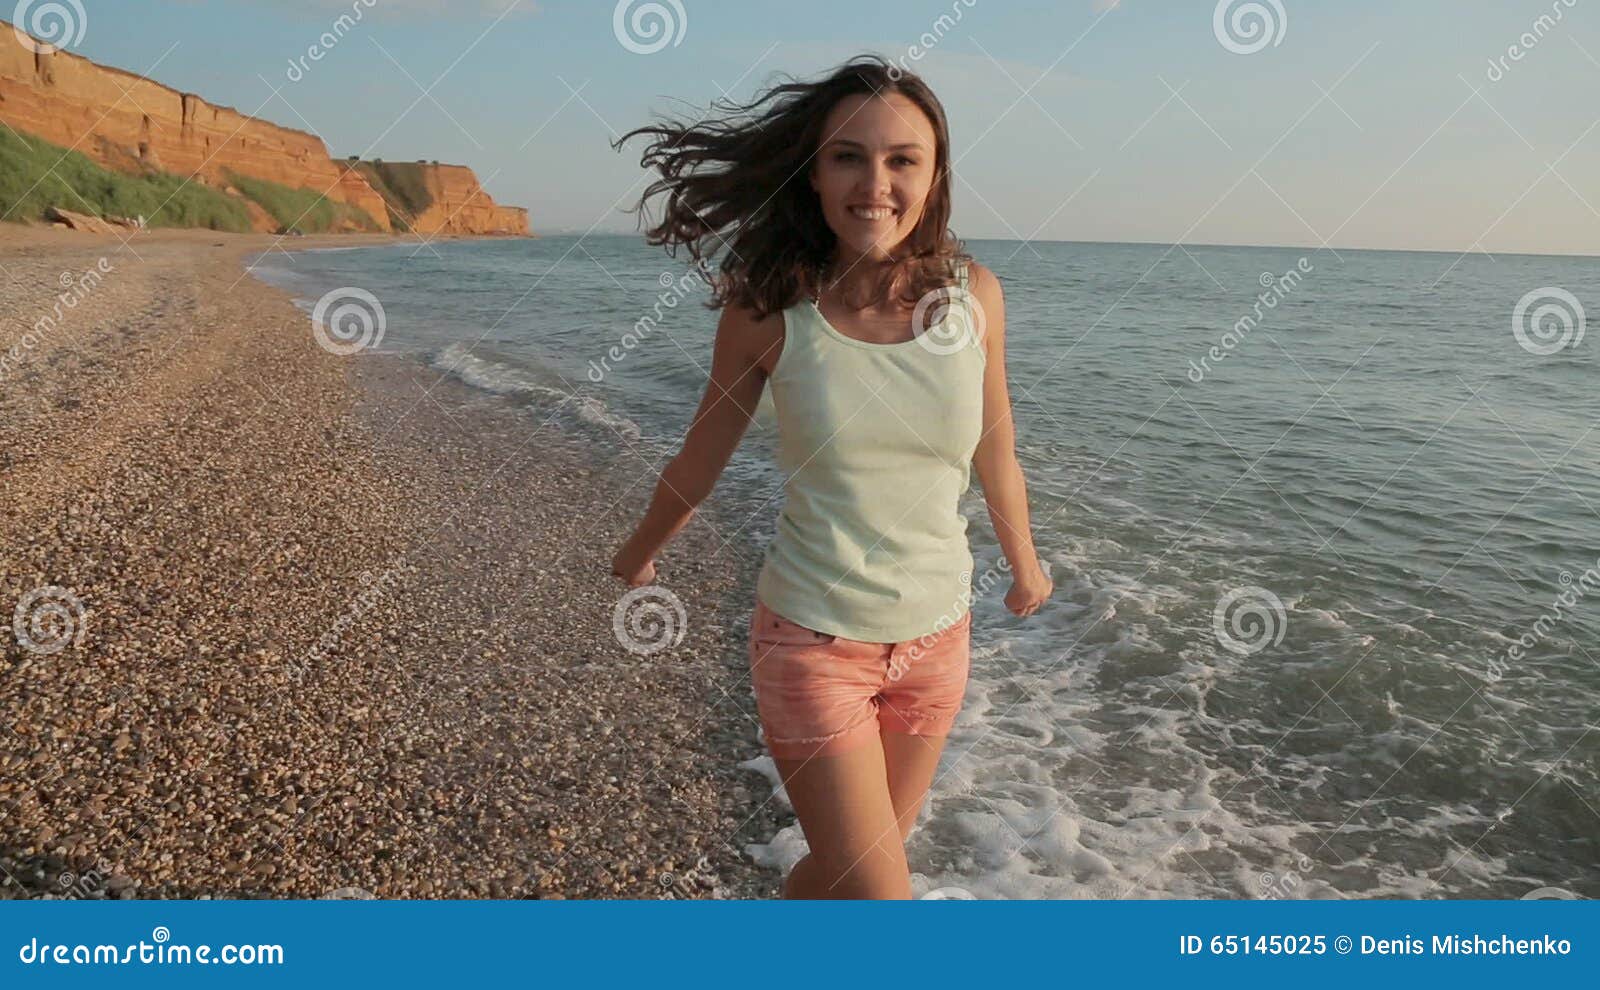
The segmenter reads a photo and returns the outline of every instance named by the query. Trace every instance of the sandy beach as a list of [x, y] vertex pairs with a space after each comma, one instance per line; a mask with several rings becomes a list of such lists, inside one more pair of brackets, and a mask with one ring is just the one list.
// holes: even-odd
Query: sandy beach
[[[628, 652], [613, 633], [613, 609], [626, 589], [608, 574], [610, 557], [650, 495], [656, 474], [623, 444], [601, 451], [407, 358], [334, 355], [316, 344], [307, 314], [242, 269], [273, 237], [189, 231], [142, 232], [125, 245], [115, 237], [0, 225], [0, 292], [8, 326], [0, 386], [0, 657], [0, 897], [646, 897], [775, 897], [780, 879], [741, 853], [787, 818], [761, 780], [736, 764], [760, 753], [742, 650], [753, 575], [706, 525], [692, 524], [658, 562], [659, 578], [689, 610], [683, 642], [653, 656]], [[49, 634], [68, 624], [66, 640], [29, 645], [12, 625], [13, 610], [25, 603]]]

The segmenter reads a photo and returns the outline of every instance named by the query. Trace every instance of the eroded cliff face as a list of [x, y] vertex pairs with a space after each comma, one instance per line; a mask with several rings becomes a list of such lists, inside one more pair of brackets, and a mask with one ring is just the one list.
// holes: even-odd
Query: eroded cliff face
[[[382, 230], [391, 230], [390, 203], [350, 162], [332, 160], [323, 141], [314, 135], [261, 120], [116, 68], [103, 66], [69, 52], [35, 53], [15, 41], [9, 23], [0, 22], [0, 121], [18, 131], [82, 153], [105, 167], [127, 172], [156, 169], [226, 188], [228, 171], [289, 186], [309, 189], [365, 211]], [[434, 198], [412, 226], [420, 233], [489, 234], [528, 234], [526, 211], [496, 205], [466, 167], [418, 165]], [[252, 212], [261, 229], [272, 229], [272, 219], [259, 209]]]
[[389, 201], [401, 223], [419, 234], [528, 234], [527, 212], [524, 208], [499, 205], [483, 190], [471, 169], [463, 166], [424, 162], [371, 162], [359, 162], [354, 167]]

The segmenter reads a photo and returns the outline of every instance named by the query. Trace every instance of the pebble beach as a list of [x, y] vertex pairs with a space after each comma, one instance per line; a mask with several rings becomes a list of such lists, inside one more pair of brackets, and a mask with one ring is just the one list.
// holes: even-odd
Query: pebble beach
[[0, 365], [0, 881], [1, 898], [543, 898], [776, 897], [782, 879], [741, 852], [786, 822], [763, 780], [737, 765], [760, 754], [743, 648], [753, 576], [706, 524], [692, 523], [658, 559], [658, 578], [687, 608], [680, 643], [648, 656], [624, 648], [612, 621], [625, 589], [608, 564], [654, 489], [652, 464], [623, 446], [605, 451], [396, 354], [337, 355], [316, 344], [309, 315], [244, 268], [276, 238], [182, 230], [102, 235], [7, 225], [0, 229], [0, 289], [11, 348]]

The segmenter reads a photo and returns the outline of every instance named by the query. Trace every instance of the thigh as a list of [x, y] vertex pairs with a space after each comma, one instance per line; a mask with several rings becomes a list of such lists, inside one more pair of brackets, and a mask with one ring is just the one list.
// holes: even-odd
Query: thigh
[[913, 734], [885, 730], [880, 734], [884, 754], [888, 787], [902, 841], [908, 838], [914, 826], [928, 790], [934, 778], [947, 737], [943, 735]]
[[884, 751], [876, 737], [842, 754], [798, 759], [776, 758], [778, 770], [818, 868], [820, 896], [837, 898], [909, 898], [911, 894], [903, 843], [886, 781]]

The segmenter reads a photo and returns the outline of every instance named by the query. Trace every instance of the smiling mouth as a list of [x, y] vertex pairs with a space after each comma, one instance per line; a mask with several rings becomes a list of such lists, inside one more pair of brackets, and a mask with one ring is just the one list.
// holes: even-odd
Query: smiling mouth
[[897, 215], [899, 211], [886, 207], [871, 208], [856, 206], [848, 207], [850, 213], [857, 218], [870, 221], [876, 221], [886, 219]]

